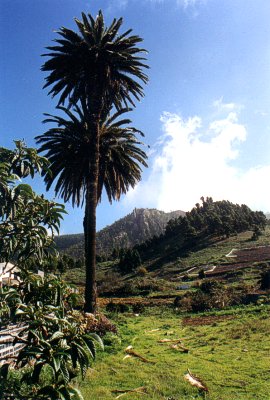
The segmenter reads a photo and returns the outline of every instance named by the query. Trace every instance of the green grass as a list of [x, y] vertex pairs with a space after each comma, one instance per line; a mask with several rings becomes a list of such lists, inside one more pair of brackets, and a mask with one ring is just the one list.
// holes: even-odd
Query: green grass
[[[214, 400], [270, 400], [269, 366], [270, 344], [269, 338], [270, 330], [269, 306], [260, 307], [254, 306], [207, 314], [193, 315], [193, 317], [211, 317], [210, 325], [183, 325], [183, 316], [176, 314], [169, 310], [152, 310], [150, 315], [141, 315], [137, 317], [130, 315], [120, 316], [116, 319], [122, 342], [113, 352], [106, 352], [99, 355], [92, 369], [88, 372], [86, 380], [82, 382], [81, 387], [85, 399], [98, 399], [107, 400], [116, 398], [117, 394], [111, 392], [116, 389], [132, 389], [142, 386], [147, 388], [147, 396], [133, 393], [124, 395], [120, 397], [127, 400], [148, 399], [162, 400], [171, 398], [176, 400], [204, 398]], [[202, 379], [209, 388], [209, 394], [204, 395], [185, 381], [183, 377], [188, 368]], [[169, 344], [161, 344], [157, 341], [164, 338], [183, 338], [183, 344], [191, 351], [184, 353], [170, 348]], [[135, 351], [154, 363], [145, 363], [134, 357], [123, 360], [125, 353], [124, 349], [131, 344]], [[225, 319], [215, 321], [216, 315]], [[159, 330], [151, 332], [154, 328]]]

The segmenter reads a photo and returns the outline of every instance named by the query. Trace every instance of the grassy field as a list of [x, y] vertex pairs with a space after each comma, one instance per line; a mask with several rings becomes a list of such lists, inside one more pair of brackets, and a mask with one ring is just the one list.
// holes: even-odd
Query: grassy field
[[[120, 315], [115, 318], [121, 340], [113, 347], [105, 346], [105, 353], [99, 353], [96, 361], [80, 386], [85, 399], [98, 400], [116, 399], [120, 394], [122, 399], [130, 400], [145, 399], [165, 400], [198, 399], [203, 398], [214, 400], [270, 400], [270, 383], [269, 379], [270, 369], [269, 359], [270, 355], [270, 306], [260, 306], [255, 306], [211, 313], [187, 315], [178, 315], [170, 309], [152, 309], [151, 314], [133, 315]], [[188, 369], [203, 380], [209, 389], [209, 393], [203, 393], [191, 385], [183, 378]], [[159, 340], [166, 339], [174, 340], [182, 338], [182, 346], [190, 350], [186, 353], [179, 349], [170, 347], [174, 342], [159, 343]], [[126, 354], [124, 349], [131, 344], [134, 351], [151, 362], [144, 362], [140, 359], [135, 357], [124, 358]], [[142, 394], [130, 393], [115, 393], [114, 390], [129, 390], [143, 387], [146, 393]]]

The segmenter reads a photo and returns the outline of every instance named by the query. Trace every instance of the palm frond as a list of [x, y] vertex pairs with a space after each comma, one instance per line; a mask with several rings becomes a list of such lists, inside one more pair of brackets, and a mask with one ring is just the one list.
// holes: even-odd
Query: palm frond
[[[91, 168], [89, 157], [91, 153], [91, 133], [88, 128], [87, 117], [78, 106], [74, 106], [74, 112], [59, 105], [60, 110], [66, 114], [66, 118], [47, 114], [44, 123], [52, 123], [56, 125], [35, 139], [40, 147], [38, 151], [44, 153], [51, 163], [50, 170], [43, 174], [47, 190], [55, 183], [55, 191], [65, 202], [71, 200], [73, 205], [83, 205], [86, 191], [87, 183]], [[120, 199], [121, 195], [126, 193], [131, 186], [132, 188], [141, 180], [142, 166], [147, 167], [147, 155], [141, 147], [145, 145], [137, 139], [137, 134], [142, 135], [144, 134], [135, 128], [128, 126], [131, 122], [128, 118], [116, 120], [131, 109], [127, 108], [119, 111], [107, 118], [103, 118], [100, 127], [98, 197], [99, 202], [104, 188], [110, 202]]]
[[61, 37], [54, 40], [57, 45], [46, 47], [49, 52], [42, 55], [49, 58], [43, 65], [41, 69], [48, 73], [44, 88], [50, 87], [49, 93], [52, 97], [59, 96], [58, 106], [68, 104], [68, 107], [82, 101], [86, 98], [90, 99], [94, 91], [98, 88], [100, 97], [103, 101], [103, 105], [106, 109], [108, 104], [114, 104], [118, 109], [129, 104], [135, 106], [134, 99], [138, 100], [144, 94], [140, 82], [145, 83], [149, 80], [143, 70], [149, 67], [144, 63], [145, 59], [142, 55], [146, 53], [146, 50], [137, 46], [142, 40], [138, 35], [131, 35], [131, 29], [119, 34], [120, 29], [123, 22], [122, 18], [114, 19], [109, 27], [105, 26], [103, 14], [100, 10], [95, 20], [90, 14], [82, 14], [82, 19], [74, 19], [78, 29], [78, 33], [63, 27], [56, 33]]

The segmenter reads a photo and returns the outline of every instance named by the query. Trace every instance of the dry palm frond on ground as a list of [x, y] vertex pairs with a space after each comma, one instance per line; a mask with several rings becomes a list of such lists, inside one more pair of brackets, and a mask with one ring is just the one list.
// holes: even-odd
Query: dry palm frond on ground
[[188, 381], [191, 385], [196, 387], [201, 390], [207, 392], [209, 391], [207, 387], [202, 381], [200, 378], [191, 373], [191, 372], [188, 368], [188, 373], [184, 375], [184, 379]]

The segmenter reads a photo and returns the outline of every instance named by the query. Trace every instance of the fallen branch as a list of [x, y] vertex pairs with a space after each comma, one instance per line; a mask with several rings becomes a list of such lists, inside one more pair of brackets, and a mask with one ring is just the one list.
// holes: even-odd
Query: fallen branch
[[142, 361], [146, 363], [153, 363], [151, 364], [155, 363], [147, 359], [139, 354], [133, 351], [132, 346], [128, 346], [125, 350], [125, 351], [127, 354], [128, 355], [124, 357], [124, 359], [132, 356], [138, 358]]
[[166, 339], [162, 339], [157, 342], [159, 343], [181, 343], [183, 339], [170, 339], [164, 338]]
[[180, 344], [173, 344], [169, 347], [173, 348], [171, 349], [180, 350], [184, 352], [184, 353], [188, 353], [189, 351], [189, 349]]
[[207, 392], [209, 391], [207, 387], [202, 381], [201, 379], [192, 374], [190, 370], [188, 368], [188, 372], [185, 376], [184, 374], [184, 379], [188, 381], [191, 385], [196, 387], [201, 390]]
[[139, 388], [123, 390], [121, 390], [115, 389], [117, 390], [112, 390], [112, 393], [116, 393], [114, 394], [121, 393], [115, 398], [118, 399], [123, 396], [130, 393], [135, 393], [144, 395], [147, 394], [147, 390], [146, 387], [139, 387]]
[[125, 355], [123, 358], [123, 360], [128, 359], [126, 358], [131, 358], [131, 355], [127, 354], [129, 355]]

